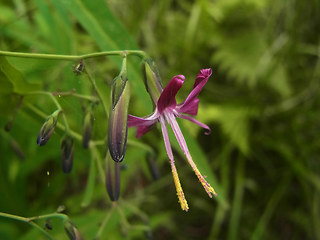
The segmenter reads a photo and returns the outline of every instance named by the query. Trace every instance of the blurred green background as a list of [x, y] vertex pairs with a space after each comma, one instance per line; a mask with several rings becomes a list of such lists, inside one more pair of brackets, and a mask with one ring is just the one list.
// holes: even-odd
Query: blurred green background
[[[116, 211], [112, 209], [105, 187], [103, 176], [95, 164], [103, 164], [105, 146], [101, 145], [95, 151], [83, 149], [80, 142], [76, 140], [74, 166], [71, 174], [67, 175], [61, 171], [60, 142], [63, 132], [58, 129], [44, 147], [36, 146], [36, 138], [45, 119], [33, 110], [40, 109], [46, 117], [56, 109], [47, 96], [25, 96], [19, 108], [17, 93], [23, 94], [25, 88], [21, 82], [14, 86], [0, 78], [0, 211], [26, 217], [52, 213], [61, 205], [65, 206], [65, 212], [76, 225], [84, 239], [94, 239], [105, 216], [111, 214], [100, 239], [320, 239], [320, 141], [317, 137], [320, 129], [319, 68], [320, 4], [318, 0], [301, 1], [297, 0], [200, 0], [196, 1], [170, 0], [156, 1], [90, 0], [16, 0], [10, 1], [0, 0], [0, 50], [35, 53], [70, 54], [74, 55], [109, 50], [140, 49], [145, 51], [157, 62], [164, 85], [176, 74], [185, 74], [186, 80], [178, 95], [178, 100], [183, 101], [188, 94], [200, 69], [211, 67], [214, 73], [200, 95], [200, 107], [197, 119], [212, 127], [211, 135], [205, 136], [203, 130], [184, 121], [179, 121], [193, 158], [219, 195], [213, 199], [208, 198], [174, 141], [176, 163], [180, 178], [190, 209], [188, 213], [183, 212], [178, 204], [170, 169], [160, 131], [156, 128], [139, 140], [135, 140], [135, 129], [129, 129], [129, 145], [121, 170], [121, 197]], [[74, 62], [11, 58], [7, 58], [11, 65], [21, 72], [28, 86], [51, 92], [75, 90], [80, 93], [92, 94], [90, 83], [83, 77], [74, 75], [72, 68]], [[152, 112], [152, 103], [145, 91], [138, 58], [129, 57], [129, 81], [133, 87], [129, 112], [142, 117]], [[111, 80], [118, 75], [121, 57], [89, 59], [85, 64], [96, 80], [107, 101], [109, 101]], [[0, 217], [0, 239], [46, 239], [40, 232], [26, 224]], [[84, 110], [88, 103], [68, 96], [58, 99], [62, 106], [73, 130], [81, 134]], [[101, 104], [96, 108], [93, 140], [103, 139], [107, 133], [107, 125]], [[161, 177], [155, 182], [146, 163], [148, 145], [157, 153], [157, 162]], [[67, 239], [61, 222], [52, 219], [53, 230], [46, 230], [56, 239]], [[8, 123], [13, 125], [9, 133], [3, 129]], [[38, 221], [41, 227], [45, 222]]]

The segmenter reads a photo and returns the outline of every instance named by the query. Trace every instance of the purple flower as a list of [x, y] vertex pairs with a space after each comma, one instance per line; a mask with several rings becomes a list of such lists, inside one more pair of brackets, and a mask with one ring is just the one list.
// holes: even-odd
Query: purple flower
[[172, 129], [181, 148], [199, 180], [210, 197], [212, 197], [212, 194], [216, 195], [215, 190], [206, 182], [205, 177], [200, 172], [193, 161], [187, 146], [185, 139], [176, 120], [176, 117], [183, 118], [192, 122], [202, 127], [208, 131], [204, 134], [210, 134], [210, 128], [206, 125], [198, 121], [189, 115], [197, 115], [199, 101], [198, 96], [204, 86], [207, 82], [213, 71], [209, 68], [200, 70], [200, 72], [197, 76], [192, 90], [184, 102], [177, 104], [175, 98], [177, 93], [184, 83], [185, 77], [182, 75], [178, 75], [173, 77], [165, 88], [161, 93], [156, 105], [155, 111], [151, 115], [141, 118], [130, 115], [128, 115], [128, 127], [137, 127], [136, 137], [139, 138], [151, 129], [158, 121], [160, 122], [167, 154], [170, 160], [175, 185], [178, 197], [182, 210], [188, 211], [188, 205], [184, 195], [174, 163], [174, 159], [168, 135], [166, 122], [168, 122]]

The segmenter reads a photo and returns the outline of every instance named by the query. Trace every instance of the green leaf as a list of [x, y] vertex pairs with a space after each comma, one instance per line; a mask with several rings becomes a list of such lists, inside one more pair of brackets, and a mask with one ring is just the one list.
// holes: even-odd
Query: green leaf
[[27, 82], [22, 74], [15, 68], [10, 64], [4, 56], [0, 56], [0, 80], [1, 82], [5, 81], [9, 81], [12, 84], [13, 88], [13, 92], [19, 94], [23, 94], [40, 89], [40, 85], [36, 84], [31, 84]]

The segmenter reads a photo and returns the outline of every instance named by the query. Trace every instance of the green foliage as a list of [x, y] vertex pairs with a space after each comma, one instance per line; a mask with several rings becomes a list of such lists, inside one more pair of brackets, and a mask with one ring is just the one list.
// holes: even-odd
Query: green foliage
[[[144, 239], [152, 233], [154, 239], [320, 239], [320, 172], [318, 135], [320, 118], [319, 79], [320, 75], [319, 52], [320, 4], [319, 0], [301, 1], [294, 0], [282, 1], [269, 0], [127, 1], [120, 0], [102, 1], [73, 0], [63, 1], [54, 0], [0, 1], [0, 51], [76, 55], [100, 51], [142, 49], [154, 59], [160, 71], [164, 85], [176, 74], [185, 74], [186, 80], [177, 97], [184, 100], [191, 89], [199, 69], [211, 67], [214, 73], [200, 95], [200, 106], [197, 119], [211, 126], [212, 134], [206, 137], [201, 129], [184, 121], [179, 122], [194, 160], [219, 195], [214, 199], [208, 199], [186, 162], [177, 142], [171, 136], [180, 179], [191, 209], [187, 214], [180, 210], [176, 197], [170, 169], [160, 131], [156, 128], [137, 141], [134, 130], [129, 128], [127, 153], [121, 168], [121, 195], [116, 207], [109, 200], [105, 186], [105, 139], [108, 132], [104, 106], [109, 106], [112, 79], [119, 74], [122, 58], [115, 56], [83, 60], [88, 74], [75, 75], [72, 70], [79, 62], [6, 57], [0, 55], [0, 211], [25, 217], [38, 216], [54, 212], [62, 205], [84, 239], [92, 239], [99, 233], [101, 239]], [[52, 93], [62, 108], [74, 136], [74, 167], [68, 176], [61, 170], [60, 142], [65, 132], [64, 120], [60, 116], [55, 132], [44, 147], [36, 146], [36, 138], [45, 119], [58, 108], [48, 94], [35, 94], [36, 91]], [[142, 116], [152, 113], [152, 102], [145, 89], [139, 61], [133, 56], [128, 59], [128, 82], [132, 88], [129, 113]], [[0, 239], [45, 239], [44, 235], [26, 223], [0, 218]], [[95, 107], [92, 138], [97, 144], [86, 149], [82, 148], [81, 135], [86, 108], [91, 104], [91, 100], [76, 97], [75, 93], [98, 98], [101, 94], [102, 102]], [[145, 157], [150, 152], [156, 153], [161, 178], [153, 182]], [[45, 230], [56, 239], [67, 239], [61, 219], [51, 218], [53, 230]], [[40, 219], [35, 222], [43, 228], [47, 219]], [[92, 88], [90, 77], [96, 82], [98, 92]]]

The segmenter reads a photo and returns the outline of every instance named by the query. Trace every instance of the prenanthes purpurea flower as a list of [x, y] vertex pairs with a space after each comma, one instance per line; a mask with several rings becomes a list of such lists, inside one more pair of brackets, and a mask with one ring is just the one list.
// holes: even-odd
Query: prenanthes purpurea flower
[[[159, 84], [154, 85], [153, 92], [150, 93], [150, 87], [148, 90], [154, 101], [156, 105], [154, 112], [150, 115], [142, 118], [130, 115], [128, 115], [128, 127], [137, 127], [136, 137], [138, 138], [147, 132], [159, 121], [161, 125], [161, 128], [166, 150], [170, 161], [175, 185], [178, 197], [182, 210], [188, 211], [189, 208], [182, 189], [176, 168], [174, 163], [174, 159], [169, 139], [166, 122], [168, 122], [171, 127], [176, 138], [190, 165], [209, 196], [212, 198], [212, 194], [216, 195], [214, 190], [205, 179], [198, 169], [192, 158], [183, 135], [177, 122], [176, 118], [182, 118], [190, 121], [202, 127], [208, 131], [204, 134], [210, 134], [210, 128], [206, 125], [198, 121], [189, 115], [197, 115], [199, 101], [198, 96], [204, 86], [207, 82], [213, 71], [209, 68], [207, 69], [202, 69], [197, 76], [192, 90], [184, 102], [177, 104], [175, 97], [177, 93], [184, 83], [185, 77], [182, 75], [178, 75], [173, 77], [165, 88], [160, 90], [158, 100], [155, 99], [157, 89], [159, 89]], [[145, 70], [150, 72], [145, 75], [152, 76], [152, 68], [150, 68]], [[160, 81], [160, 79], [154, 77], [154, 81]], [[151, 78], [146, 79], [146, 83], [150, 82]], [[147, 62], [144, 64], [147, 66]]]

